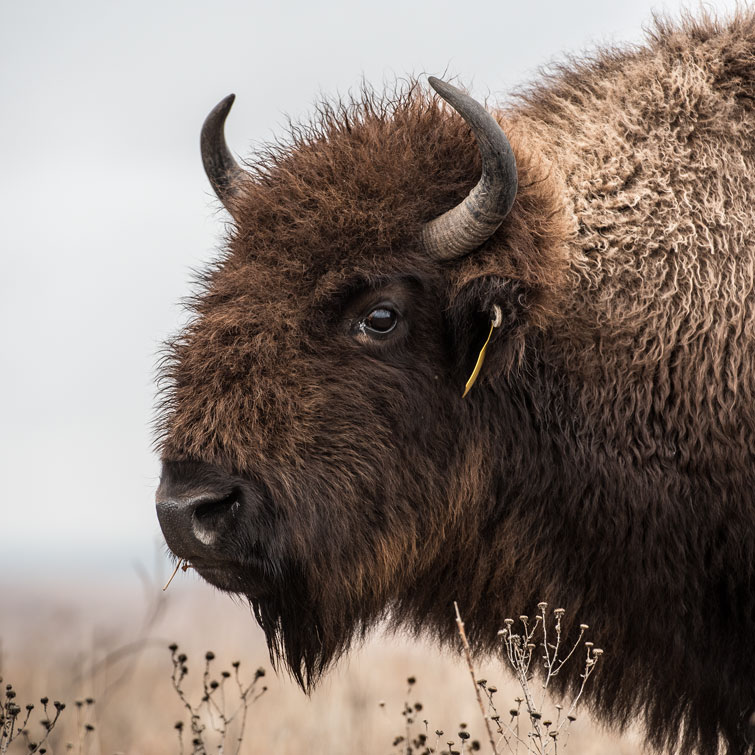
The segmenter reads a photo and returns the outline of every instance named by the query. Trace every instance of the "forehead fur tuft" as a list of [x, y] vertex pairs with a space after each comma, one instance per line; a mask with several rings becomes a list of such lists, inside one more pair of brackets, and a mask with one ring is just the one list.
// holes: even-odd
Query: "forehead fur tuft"
[[[382, 95], [363, 85], [359, 99], [320, 103], [311, 124], [291, 126], [288, 141], [267, 147], [248, 161], [249, 185], [231, 207], [238, 224], [229, 242], [232, 254], [242, 260], [254, 259], [283, 274], [290, 285], [310, 288], [314, 282], [343, 274], [368, 277], [422, 269], [431, 264], [418, 245], [423, 225], [462, 201], [480, 177], [480, 157], [474, 136], [463, 119], [437, 97], [412, 80]], [[500, 230], [480, 251], [490, 251], [498, 261], [484, 261], [490, 272], [527, 281], [533, 290], [554, 291], [561, 286], [565, 264], [563, 241], [568, 232], [560, 204], [562, 191], [551, 165], [544, 161], [513, 119], [498, 115], [515, 149], [521, 186], [514, 208]], [[484, 256], [474, 252], [463, 262], [467, 270]]]

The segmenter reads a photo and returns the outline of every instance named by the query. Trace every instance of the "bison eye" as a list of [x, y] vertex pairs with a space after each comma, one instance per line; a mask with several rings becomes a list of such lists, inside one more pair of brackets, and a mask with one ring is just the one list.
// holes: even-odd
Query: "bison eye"
[[397, 313], [393, 310], [384, 306], [380, 306], [371, 311], [363, 321], [365, 330], [380, 334], [385, 334], [391, 332], [396, 326], [398, 318]]

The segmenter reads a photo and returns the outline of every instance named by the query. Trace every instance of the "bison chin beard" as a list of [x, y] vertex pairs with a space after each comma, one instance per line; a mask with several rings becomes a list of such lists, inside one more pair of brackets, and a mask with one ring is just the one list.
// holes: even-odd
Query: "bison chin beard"
[[272, 664], [275, 669], [285, 668], [308, 695], [327, 669], [347, 651], [354, 641], [363, 639], [373, 623], [379, 619], [383, 611], [377, 610], [359, 614], [354, 610], [355, 602], [338, 593], [339, 587], [335, 580], [331, 590], [318, 601], [306, 588], [306, 576], [298, 569], [282, 582], [285, 586], [262, 597], [248, 596], [255, 617], [265, 634]]

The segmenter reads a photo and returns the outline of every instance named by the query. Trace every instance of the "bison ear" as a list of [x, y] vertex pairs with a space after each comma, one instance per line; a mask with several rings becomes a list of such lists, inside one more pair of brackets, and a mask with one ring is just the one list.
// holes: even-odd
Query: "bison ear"
[[473, 279], [454, 292], [447, 313], [451, 330], [456, 363], [459, 367], [459, 381], [463, 393], [465, 381], [470, 379], [476, 367], [479, 367], [479, 381], [484, 382], [498, 378], [520, 359], [522, 352], [524, 327], [527, 320], [527, 286], [520, 281], [492, 275], [485, 275]]

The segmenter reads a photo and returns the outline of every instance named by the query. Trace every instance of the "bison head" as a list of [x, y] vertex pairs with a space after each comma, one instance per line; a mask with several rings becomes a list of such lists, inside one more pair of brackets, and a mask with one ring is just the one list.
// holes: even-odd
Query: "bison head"
[[[430, 81], [450, 108], [413, 85], [387, 100], [366, 92], [358, 103], [321, 107], [315, 125], [294, 128], [290, 144], [269, 149], [243, 170], [226, 147], [222, 128], [233, 98], [225, 98], [208, 117], [202, 133], [203, 159], [210, 181], [233, 219], [222, 259], [201, 277], [188, 326], [167, 348], [158, 429], [163, 472], [157, 496], [158, 517], [170, 549], [218, 588], [248, 597], [275, 656], [283, 659], [301, 684], [309, 684], [358, 636], [383, 616], [414, 625], [451, 625], [450, 601], [458, 597], [457, 566], [481, 547], [480, 533], [503, 516], [497, 504], [499, 447], [490, 428], [504, 421], [499, 402], [517, 402], [511, 376], [525, 360], [528, 337], [553, 315], [564, 272], [561, 244], [564, 222], [554, 178], [542, 158], [512, 122], [508, 140], [497, 120], [475, 101], [447, 83]], [[480, 384], [464, 399], [462, 393], [495, 314], [501, 325], [494, 332]]]

